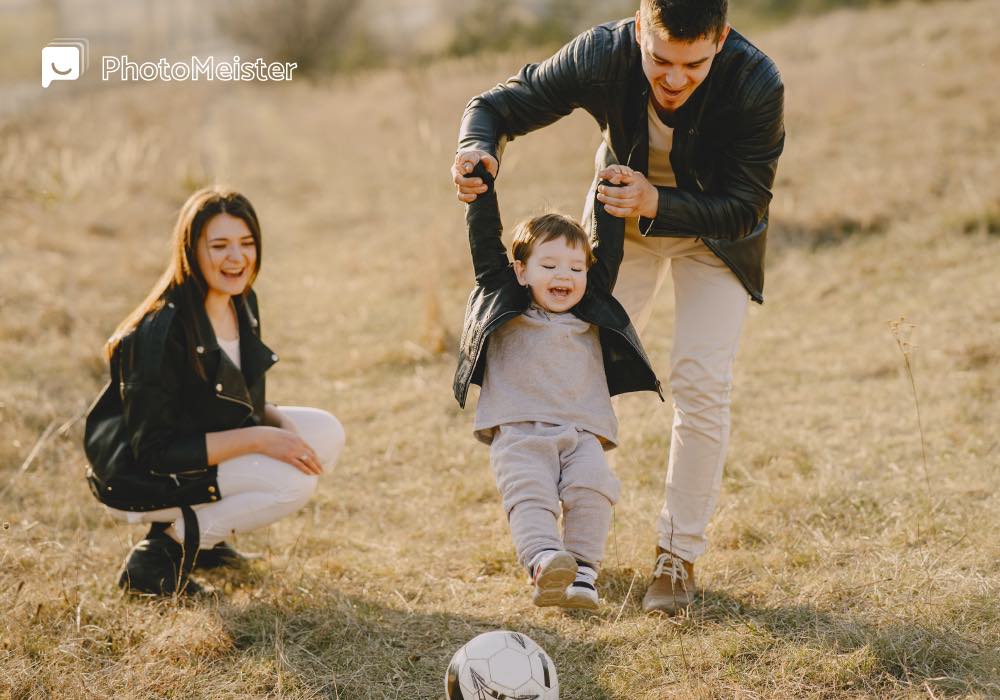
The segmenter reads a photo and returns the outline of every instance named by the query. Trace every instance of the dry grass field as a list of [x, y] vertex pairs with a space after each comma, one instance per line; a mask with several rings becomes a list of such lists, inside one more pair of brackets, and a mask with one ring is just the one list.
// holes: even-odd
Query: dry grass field
[[[651, 566], [671, 412], [651, 395], [627, 396], [619, 405], [623, 443], [616, 462], [624, 485], [601, 584], [605, 604], [597, 615], [535, 609], [514, 556], [484, 448], [471, 437], [472, 410], [460, 412], [450, 394], [455, 342], [471, 277], [462, 216], [447, 173], [464, 102], [534, 56], [506, 56], [285, 86], [127, 85], [87, 91], [56, 84], [31, 108], [0, 123], [0, 698], [438, 698], [452, 651], [480, 631], [509, 627], [528, 633], [553, 655], [566, 700], [689, 698], [1000, 698], [1000, 100], [1000, 16], [993, 0], [837, 12], [753, 36], [780, 65], [787, 84], [787, 147], [778, 171], [765, 305], [751, 310], [738, 359], [731, 449], [710, 550], [698, 563], [705, 595], [687, 616], [644, 616], [639, 604]], [[217, 180], [234, 184], [254, 201], [264, 226], [264, 266], [258, 283], [265, 340], [283, 356], [270, 375], [268, 396], [279, 403], [321, 406], [339, 415], [349, 436], [341, 462], [302, 513], [236, 544], [265, 556], [243, 572], [211, 579], [221, 594], [208, 601], [143, 602], [124, 598], [113, 585], [114, 571], [143, 529], [116, 524], [91, 497], [83, 481], [82, 414], [106, 379], [99, 348], [118, 320], [139, 301], [164, 265], [167, 238], [178, 207], [192, 188]], [[598, 135], [588, 117], [577, 115], [509, 146], [498, 186], [507, 225], [544, 208], [580, 211]], [[667, 288], [644, 339], [662, 377], [668, 367], [673, 303]], [[898, 345], [887, 322], [906, 316], [910, 344]], [[927, 461], [923, 453], [907, 357], [919, 400]]]

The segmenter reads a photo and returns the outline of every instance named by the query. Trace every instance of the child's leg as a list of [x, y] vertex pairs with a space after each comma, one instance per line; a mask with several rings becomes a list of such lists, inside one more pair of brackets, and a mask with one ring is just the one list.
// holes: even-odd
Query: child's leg
[[540, 423], [514, 423], [500, 426], [491, 445], [491, 464], [509, 521], [514, 545], [519, 561], [528, 569], [532, 561], [545, 551], [563, 549], [557, 524], [560, 507], [558, 494], [559, 466], [558, 437], [561, 431], [558, 427]]
[[587, 431], [577, 431], [578, 439], [574, 449], [562, 453], [563, 464], [560, 486], [560, 496], [563, 506], [563, 540], [565, 548], [581, 562], [588, 564], [596, 570], [604, 557], [605, 546], [610, 527], [612, 507], [620, 495], [620, 482], [609, 467], [602, 445], [597, 437]]

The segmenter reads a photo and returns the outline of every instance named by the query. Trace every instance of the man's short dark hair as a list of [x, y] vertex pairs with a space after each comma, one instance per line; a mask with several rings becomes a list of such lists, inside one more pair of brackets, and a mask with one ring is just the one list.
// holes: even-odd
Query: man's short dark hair
[[667, 32], [672, 40], [693, 41], [706, 37], [717, 41], [721, 35], [727, 22], [728, 0], [641, 0], [641, 9], [644, 25]]

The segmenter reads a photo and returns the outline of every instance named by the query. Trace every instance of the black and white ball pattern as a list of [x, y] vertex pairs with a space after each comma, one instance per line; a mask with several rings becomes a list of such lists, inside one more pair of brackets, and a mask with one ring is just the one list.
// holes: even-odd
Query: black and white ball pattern
[[484, 633], [474, 638], [456, 652], [449, 665], [445, 676], [446, 696], [449, 700], [559, 700], [558, 681], [554, 664], [544, 650], [526, 635], [503, 630]]

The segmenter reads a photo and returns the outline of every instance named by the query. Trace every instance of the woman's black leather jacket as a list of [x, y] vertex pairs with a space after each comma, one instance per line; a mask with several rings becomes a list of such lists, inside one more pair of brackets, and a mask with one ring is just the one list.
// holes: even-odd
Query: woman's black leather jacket
[[[110, 361], [111, 378], [87, 415], [84, 444], [90, 466], [87, 476], [93, 494], [103, 503], [122, 510], [144, 511], [214, 501], [220, 498], [215, 466], [208, 463], [205, 433], [263, 424], [265, 401], [265, 373], [279, 358], [261, 340], [256, 296], [252, 290], [244, 297], [233, 297], [239, 326], [241, 371], [220, 348], [202, 304], [194, 310], [194, 328], [188, 332], [178, 315], [183, 296], [169, 292], [158, 309], [148, 314], [118, 345]], [[200, 357], [205, 371], [205, 379], [196, 371], [189, 347]]]

